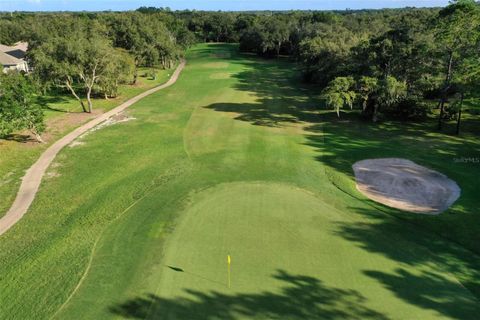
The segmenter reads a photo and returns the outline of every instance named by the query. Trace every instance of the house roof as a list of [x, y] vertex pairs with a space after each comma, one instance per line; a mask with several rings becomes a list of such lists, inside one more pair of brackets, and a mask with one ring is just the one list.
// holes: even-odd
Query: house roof
[[4, 52], [16, 50], [20, 50], [24, 52], [27, 52], [28, 48], [28, 42], [18, 42], [11, 46], [0, 44], [0, 51]]
[[20, 59], [14, 57], [6, 53], [0, 51], [0, 64], [4, 66], [11, 66], [18, 65], [24, 63], [24, 61]]
[[26, 42], [17, 42], [13, 46], [9, 46], [1, 44], [0, 45], [0, 52], [3, 52], [15, 57], [15, 58], [22, 59], [24, 58], [28, 49], [28, 43]]

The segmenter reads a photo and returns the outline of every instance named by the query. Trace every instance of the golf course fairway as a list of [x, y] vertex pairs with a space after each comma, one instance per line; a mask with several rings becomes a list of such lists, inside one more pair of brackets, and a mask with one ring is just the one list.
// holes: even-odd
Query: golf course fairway
[[[343, 134], [341, 127], [356, 128], [353, 122], [326, 124], [331, 112], [320, 111], [318, 95], [301, 83], [298, 71], [286, 60], [267, 60], [238, 53], [238, 46], [231, 44], [203, 44], [188, 50], [186, 67], [175, 85], [141, 100], [128, 110], [131, 121], [107, 126], [81, 137], [78, 143], [61, 151], [42, 183], [38, 195], [24, 218], [0, 239], [0, 319], [223, 319], [476, 319], [480, 313], [480, 260], [477, 254], [423, 226], [430, 221], [458, 226], [449, 214], [432, 217], [408, 215], [376, 205], [357, 192], [352, 174], [332, 164], [345, 162], [348, 156], [339, 157], [341, 144], [368, 151], [370, 147]], [[436, 162], [423, 156], [421, 145], [398, 149], [394, 152], [375, 150], [377, 156], [403, 157], [440, 170]], [[458, 206], [468, 209], [470, 191], [466, 187]], [[441, 170], [462, 185], [462, 176]], [[227, 255], [231, 258], [229, 280]]]

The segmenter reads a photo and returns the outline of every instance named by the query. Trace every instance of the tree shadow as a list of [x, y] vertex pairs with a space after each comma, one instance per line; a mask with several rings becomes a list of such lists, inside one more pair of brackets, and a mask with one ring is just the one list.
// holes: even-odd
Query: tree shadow
[[68, 93], [57, 90], [52, 91], [49, 95], [42, 95], [37, 97], [36, 99], [36, 103], [42, 107], [42, 109], [61, 113], [82, 113], [80, 112], [72, 112], [64, 109], [53, 107], [52, 105], [63, 103], [66, 103], [70, 101], [66, 96], [70, 95]]
[[406, 157], [441, 168], [451, 165], [455, 156], [470, 154], [480, 154], [480, 145], [470, 140], [464, 140], [460, 138], [439, 134], [434, 129], [435, 125], [431, 122], [417, 123], [409, 123], [390, 121], [378, 124], [360, 120], [358, 112], [343, 113], [340, 119], [332, 113], [321, 115], [321, 123], [311, 125], [306, 129], [313, 134], [306, 134], [308, 140], [307, 144], [317, 149], [319, 153], [317, 160], [333, 168], [349, 175], [354, 174], [351, 167], [354, 162], [368, 158], [385, 157]]
[[268, 109], [268, 106], [261, 104], [251, 104], [243, 103], [245, 104], [227, 103], [216, 103], [205, 107], [216, 111], [233, 113], [238, 114], [234, 119], [248, 122], [254, 125], [270, 127], [279, 127], [283, 126], [287, 123], [299, 123], [298, 118], [283, 112], [273, 113]]
[[366, 275], [377, 280], [397, 296], [410, 303], [421, 307], [425, 309], [433, 310], [445, 316], [456, 319], [478, 319], [479, 303], [475, 298], [465, 295], [465, 292], [461, 292], [461, 287], [449, 287], [445, 286], [450, 280], [440, 275], [429, 272], [423, 272], [419, 275], [412, 274], [404, 269], [398, 267], [393, 274], [376, 271], [364, 271]]
[[232, 76], [238, 81], [232, 87], [237, 90], [253, 93], [256, 102], [250, 103], [218, 103], [204, 107], [215, 111], [237, 113], [238, 115], [235, 119], [248, 122], [254, 125], [276, 127], [296, 123], [315, 123], [319, 121], [318, 113], [319, 99], [314, 95], [310, 85], [301, 84], [301, 78], [298, 70], [292, 68], [292, 64], [282, 60], [278, 61], [262, 60], [258, 58], [243, 59], [235, 63], [240, 63], [245, 70]]
[[38, 141], [31, 136], [26, 134], [22, 134], [14, 133], [13, 134], [9, 134], [2, 137], [0, 137], [0, 140], [13, 141], [20, 143], [33, 143], [33, 142], [37, 143]]
[[368, 302], [361, 294], [353, 290], [346, 290], [328, 287], [319, 280], [310, 276], [293, 275], [283, 270], [278, 270], [272, 277], [284, 285], [276, 292], [271, 292], [228, 294], [212, 291], [207, 293], [186, 289], [185, 293], [191, 297], [181, 297], [174, 299], [167, 299], [151, 294], [136, 298], [114, 306], [109, 309], [113, 314], [127, 318], [140, 319], [213, 319], [233, 320], [239, 318], [264, 319], [388, 319], [388, 317], [364, 305]]
[[181, 273], [185, 272], [183, 269], [178, 267], [172, 266], [168, 265], [170, 266], [167, 266], [168, 268], [176, 272], [181, 272]]
[[[454, 275], [461, 284], [465, 288], [476, 297], [480, 297], [480, 258], [474, 253], [451, 241], [443, 239], [434, 234], [427, 232], [421, 227], [407, 220], [400, 220], [394, 216], [387, 216], [379, 211], [360, 208], [349, 208], [354, 211], [369, 219], [362, 223], [337, 223], [335, 234], [355, 243], [361, 248], [370, 252], [383, 254], [392, 260], [414, 267], [418, 270], [426, 267], [430, 270], [436, 270]], [[411, 284], [419, 287], [415, 290], [404, 290], [400, 293], [396, 290], [391, 290], [400, 297], [411, 303], [424, 307], [422, 300], [414, 298], [426, 290], [439, 301], [445, 301], [445, 305], [439, 305], [436, 310], [449, 316], [453, 312], [449, 306], [456, 305], [456, 308], [470, 310], [472, 302], [465, 302], [459, 298], [457, 299], [446, 290], [430, 290], [435, 282], [439, 287], [442, 282], [435, 278], [429, 273], [424, 272], [424, 276], [407, 276], [406, 270], [402, 275], [404, 287]], [[476, 300], [476, 310], [480, 312], [480, 306]], [[371, 271], [368, 275], [377, 275], [381, 274]], [[433, 309], [436, 304], [432, 304], [429, 308]], [[444, 284], [452, 280], [443, 280]], [[394, 285], [386, 287], [394, 289]], [[432, 218], [423, 216], [424, 219]]]

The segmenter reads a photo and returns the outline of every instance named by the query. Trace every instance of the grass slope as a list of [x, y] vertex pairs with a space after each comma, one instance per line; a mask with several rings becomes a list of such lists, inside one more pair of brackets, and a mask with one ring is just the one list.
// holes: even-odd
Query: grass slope
[[[360, 148], [377, 148], [377, 156], [397, 155], [385, 144], [363, 142], [359, 132], [375, 132], [376, 128], [365, 124], [355, 132], [356, 122], [331, 122], [328, 114], [318, 113], [318, 102], [309, 89], [300, 85], [297, 73], [288, 62], [264, 60], [238, 55], [234, 45], [198, 45], [188, 53], [188, 64], [176, 85], [149, 97], [132, 107], [131, 113], [137, 120], [105, 128], [83, 138], [85, 144], [63, 150], [52, 169], [56, 174], [44, 181], [37, 199], [24, 219], [0, 240], [0, 318], [11, 319], [98, 319], [121, 318], [150, 319], [323, 319], [328, 318], [349, 319], [475, 319], [478, 311], [480, 258], [464, 247], [434, 233], [436, 224], [453, 225], [451, 237], [462, 228], [462, 217], [468, 217], [468, 212], [459, 212], [452, 217], [411, 217], [373, 204], [354, 192], [348, 161], [370, 154]], [[409, 150], [411, 159], [436, 168], [435, 157], [415, 158], [423, 148]], [[232, 288], [226, 286], [226, 254], [232, 254]], [[463, 198], [458, 206], [473, 206], [477, 201]], [[437, 142], [440, 148], [450, 140], [439, 136]], [[401, 124], [391, 123], [390, 128], [403, 128]], [[455, 176], [460, 185], [469, 181]]]

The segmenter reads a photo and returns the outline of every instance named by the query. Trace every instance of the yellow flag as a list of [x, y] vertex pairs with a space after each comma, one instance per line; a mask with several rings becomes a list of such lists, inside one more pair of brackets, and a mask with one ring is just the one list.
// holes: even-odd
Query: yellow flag
[[231, 286], [231, 277], [230, 273], [231, 263], [231, 259], [230, 255], [227, 255], [228, 271], [228, 288], [232, 287]]

